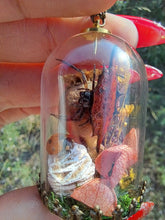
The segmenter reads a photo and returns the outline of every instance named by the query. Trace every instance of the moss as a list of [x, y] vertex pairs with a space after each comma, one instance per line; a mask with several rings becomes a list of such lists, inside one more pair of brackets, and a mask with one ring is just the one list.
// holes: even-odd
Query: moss
[[118, 199], [118, 204], [121, 205], [121, 206], [123, 210], [123, 215], [122, 213], [123, 217], [124, 217], [128, 215], [129, 207], [132, 201], [132, 199], [129, 195], [129, 194], [125, 192], [125, 193], [119, 196]]
[[[120, 189], [120, 192], [118, 198], [118, 205], [121, 205], [121, 207], [123, 210], [122, 218], [123, 217], [124, 217], [128, 216], [129, 212], [129, 208], [131, 203], [133, 199], [132, 195], [131, 197], [130, 195], [127, 191]], [[137, 204], [136, 209], [137, 211], [140, 207], [141, 206], [139, 201], [137, 199]]]

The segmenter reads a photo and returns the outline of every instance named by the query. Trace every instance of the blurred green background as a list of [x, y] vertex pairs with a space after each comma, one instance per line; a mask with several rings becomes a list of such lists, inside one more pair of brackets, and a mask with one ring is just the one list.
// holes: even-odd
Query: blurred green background
[[[39, 116], [30, 116], [30, 117], [18, 122], [10, 124], [1, 129], [0, 134], [0, 195], [14, 189], [35, 184], [38, 178], [39, 168], [39, 137], [40, 133], [39, 128]], [[146, 219], [151, 220], [165, 220], [165, 134], [164, 136], [165, 128], [165, 76], [164, 78], [149, 82], [149, 92], [148, 107], [147, 122], [146, 137], [144, 161], [144, 176], [150, 180], [150, 187], [147, 196], [148, 200], [154, 201], [155, 205], [154, 209]], [[165, 26], [165, 0], [127, 0], [125, 1], [118, 1], [110, 10], [111, 13], [132, 15], [144, 17], [159, 22]], [[146, 64], [152, 65], [160, 69], [165, 74], [165, 45], [160, 45], [147, 48], [137, 49]]]

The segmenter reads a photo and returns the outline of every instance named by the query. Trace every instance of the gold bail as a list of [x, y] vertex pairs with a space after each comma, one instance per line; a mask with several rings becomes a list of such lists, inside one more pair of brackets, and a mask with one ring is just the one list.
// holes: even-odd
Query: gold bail
[[96, 32], [105, 33], [109, 33], [110, 35], [110, 31], [102, 27], [105, 25], [106, 13], [107, 12], [101, 12], [101, 13], [93, 15], [90, 16], [93, 23], [93, 27], [86, 29], [85, 32], [93, 31]]
[[106, 12], [101, 12], [101, 13], [93, 15], [91, 15], [91, 19], [94, 25], [94, 27], [98, 27], [96, 28], [103, 27], [105, 24]]

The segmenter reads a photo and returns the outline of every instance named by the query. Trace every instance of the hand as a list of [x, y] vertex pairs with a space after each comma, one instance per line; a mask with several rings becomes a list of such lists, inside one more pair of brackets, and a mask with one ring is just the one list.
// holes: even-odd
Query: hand
[[[116, 0], [101, 1], [99, 0], [78, 0], [76, 1], [72, 0], [68, 1], [60, 0], [35, 0], [11, 1], [1, 0], [0, 15], [0, 95], [0, 127], [33, 114], [40, 114], [40, 81], [43, 64], [53, 49], [64, 42], [69, 37], [79, 32], [92, 25], [89, 15], [98, 13], [109, 8], [114, 4]], [[10, 192], [0, 197], [0, 213], [1, 219], [6, 220], [11, 219], [22, 220], [29, 219], [33, 220], [59, 219], [55, 215], [51, 214], [43, 205], [39, 197], [36, 187], [27, 187], [26, 189], [22, 189]], [[133, 23], [123, 18], [110, 14], [107, 16], [105, 28], [109, 29], [114, 34], [126, 40], [134, 47], [136, 47], [138, 39], [137, 31]]]

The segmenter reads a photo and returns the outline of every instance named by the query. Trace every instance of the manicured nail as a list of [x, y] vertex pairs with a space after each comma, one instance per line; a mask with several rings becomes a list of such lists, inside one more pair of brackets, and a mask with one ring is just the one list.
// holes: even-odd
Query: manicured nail
[[127, 220], [140, 220], [144, 217], [148, 215], [153, 208], [154, 207], [154, 203], [152, 202], [146, 202], [142, 203], [142, 204], [140, 208], [134, 215], [130, 216]]
[[161, 78], [162, 76], [163, 78], [163, 73], [158, 69], [152, 66], [146, 64], [145, 66], [147, 74], [147, 77], [148, 81], [149, 81]]
[[144, 18], [135, 16], [123, 15], [118, 15], [121, 16], [132, 21], [135, 25], [137, 29], [139, 34], [139, 38], [137, 48], [143, 47], [147, 47], [156, 45], [165, 44], [165, 26], [164, 28], [161, 24], [151, 20]]
[[[163, 73], [158, 69], [152, 66], [146, 64], [145, 66], [147, 74], [147, 77], [148, 81], [149, 81], [161, 78], [162, 76], [163, 78]], [[138, 72], [134, 70], [131, 70], [131, 77], [129, 82], [130, 84], [133, 83], [138, 82], [140, 80], [140, 76]]]

